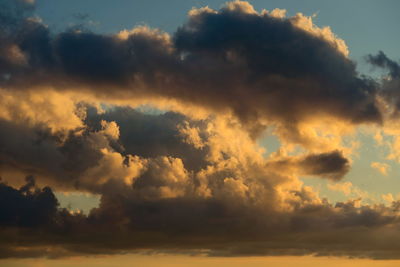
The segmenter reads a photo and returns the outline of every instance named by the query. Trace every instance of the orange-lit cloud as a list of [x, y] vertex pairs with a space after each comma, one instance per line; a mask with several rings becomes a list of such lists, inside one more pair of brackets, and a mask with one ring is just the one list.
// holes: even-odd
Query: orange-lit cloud
[[[397, 108], [396, 92], [399, 66], [382, 54], [368, 57], [372, 64], [389, 69], [391, 78], [381, 82], [357, 74], [354, 63], [349, 59], [347, 45], [327, 27], [319, 29], [310, 18], [301, 14], [286, 18], [284, 10], [256, 11], [250, 3], [241, 1], [229, 2], [218, 11], [208, 8], [192, 9], [186, 22], [172, 35], [144, 26], [110, 35], [98, 34], [76, 29], [55, 34], [40, 21], [31, 19], [34, 5], [25, 1], [8, 1], [6, 5], [22, 11], [14, 14], [11, 9], [0, 11], [0, 79], [0, 212], [0, 257], [54, 257], [146, 251], [181, 253], [199, 253], [215, 256], [263, 255], [326, 255], [379, 258], [399, 258], [399, 202], [391, 195], [381, 196], [388, 203], [366, 205], [361, 200], [368, 194], [349, 182], [339, 182], [350, 170], [359, 143], [356, 137], [359, 126], [373, 126], [382, 145], [387, 136], [394, 137], [388, 159], [398, 159], [397, 147], [400, 143], [395, 125]], [[100, 205], [87, 214], [61, 209], [52, 190], [86, 192], [101, 195]], [[329, 179], [328, 189], [358, 198], [335, 203], [321, 197], [313, 187], [303, 185], [302, 175]], [[280, 140], [281, 147], [270, 155], [257, 142], [268, 130]], [[157, 114], [149, 114], [134, 108], [146, 103], [160, 109]], [[386, 175], [389, 166], [375, 161], [371, 166]]]
[[390, 166], [388, 164], [384, 163], [376, 162], [372, 162], [371, 165], [371, 167], [375, 169], [379, 172], [384, 175], [387, 175], [390, 168]]

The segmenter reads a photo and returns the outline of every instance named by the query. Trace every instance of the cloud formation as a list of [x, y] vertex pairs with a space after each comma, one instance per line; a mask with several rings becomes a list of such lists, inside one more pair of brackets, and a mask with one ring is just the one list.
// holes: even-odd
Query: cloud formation
[[375, 98], [376, 92], [372, 83], [357, 74], [354, 63], [347, 58], [344, 42], [336, 37], [328, 28], [321, 29], [312, 24], [312, 19], [299, 14], [290, 18], [276, 15], [278, 11], [257, 13], [247, 2], [234, 1], [217, 11], [208, 8], [190, 10], [188, 21], [171, 36], [166, 33], [143, 27], [113, 35], [101, 35], [74, 29], [53, 36], [45, 25], [32, 19], [26, 19], [14, 33], [6, 37], [9, 44], [7, 49], [15, 52], [9, 53], [1, 70], [3, 74], [3, 88], [47, 86], [71, 90], [84, 88], [94, 94], [115, 98], [138, 97], [163, 97], [208, 108], [218, 112], [231, 112], [256, 134], [267, 120], [289, 126], [308, 119], [310, 115], [310, 102], [314, 103], [313, 114], [330, 115], [350, 123], [380, 122], [380, 115]]
[[[57, 257], [75, 255], [121, 253], [128, 251], [201, 251], [211, 255], [301, 255], [308, 254], [384, 258], [399, 258], [399, 203], [392, 198], [391, 206], [365, 204], [358, 198], [334, 204], [320, 197], [314, 188], [302, 184], [301, 176], [313, 176], [338, 182], [350, 171], [355, 143], [343, 139], [354, 135], [356, 126], [366, 124], [385, 128], [397, 108], [399, 65], [381, 53], [368, 58], [371, 64], [388, 69], [391, 78], [381, 82], [359, 75], [355, 69], [355, 63], [349, 59], [347, 45], [328, 28], [318, 28], [310, 18], [300, 14], [287, 18], [283, 10], [257, 12], [249, 3], [241, 1], [229, 2], [218, 11], [208, 8], [192, 9], [188, 14], [188, 20], [171, 35], [144, 26], [111, 35], [98, 34], [75, 28], [55, 34], [35, 16], [31, 1], [4, 1], [5, 8], [0, 12], [0, 82], [0, 175], [0, 257]], [[87, 215], [72, 212], [59, 206], [52, 190], [89, 192], [101, 195], [101, 204]], [[282, 146], [270, 155], [257, 142], [267, 128], [278, 137]], [[149, 103], [163, 110], [154, 115], [139, 111], [138, 105]], [[331, 189], [350, 195], [352, 183], [330, 184]]]

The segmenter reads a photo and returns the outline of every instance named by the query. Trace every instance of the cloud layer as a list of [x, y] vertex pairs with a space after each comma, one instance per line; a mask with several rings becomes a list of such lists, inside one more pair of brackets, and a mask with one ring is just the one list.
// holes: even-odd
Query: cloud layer
[[375, 99], [375, 88], [371, 82], [358, 76], [353, 62], [347, 58], [343, 46], [343, 41], [337, 38], [328, 30], [322, 30], [312, 24], [311, 19], [300, 14], [291, 18], [280, 17], [278, 11], [257, 13], [247, 2], [231, 2], [218, 11], [205, 8], [192, 10], [186, 23], [172, 36], [159, 31], [143, 27], [113, 35], [101, 35], [79, 30], [73, 30], [54, 35], [40, 21], [29, 19], [23, 21], [21, 26], [5, 37], [6, 41], [4, 49], [9, 51], [1, 69], [4, 87], [17, 87], [21, 88], [47, 86], [71, 90], [83, 87], [92, 93], [114, 98], [155, 97], [172, 98], [181, 102], [213, 109], [220, 112], [231, 112], [252, 130], [256, 131], [268, 121], [275, 121], [288, 127], [310, 117], [310, 102], [313, 102], [312, 113], [323, 115], [329, 114], [350, 123], [379, 122], [380, 116]]
[[[282, 10], [256, 12], [249, 3], [240, 1], [229, 2], [218, 11], [208, 8], [192, 9], [188, 14], [188, 20], [171, 35], [144, 26], [111, 35], [102, 35], [75, 28], [55, 34], [35, 16], [32, 2], [6, 1], [0, 11], [0, 172], [0, 257], [57, 257], [75, 255], [122, 253], [136, 251], [161, 251], [231, 256], [240, 255], [338, 255], [379, 258], [399, 258], [399, 203], [366, 205], [359, 199], [352, 199], [334, 204], [320, 197], [314, 188], [303, 185], [301, 177], [312, 176], [336, 182], [343, 179], [350, 169], [356, 142], [352, 139], [359, 125], [382, 127], [383, 134], [397, 134], [387, 123], [396, 120], [398, 106], [399, 64], [380, 53], [367, 58], [371, 64], [389, 70], [389, 78], [379, 81], [357, 74], [354, 62], [349, 59], [347, 45], [328, 28], [318, 28], [310, 18], [301, 14], [287, 18]], [[101, 204], [87, 215], [60, 208], [53, 191], [82, 191], [101, 195]], [[282, 144], [279, 150], [269, 154], [258, 144], [259, 138], [268, 133], [276, 135]], [[154, 114], [139, 111], [140, 104], [150, 104], [160, 109]], [[346, 192], [351, 189], [335, 184], [332, 188]]]

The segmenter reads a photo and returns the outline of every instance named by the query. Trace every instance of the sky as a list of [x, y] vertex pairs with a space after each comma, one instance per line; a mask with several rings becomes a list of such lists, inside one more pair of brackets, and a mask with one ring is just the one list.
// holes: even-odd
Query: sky
[[9, 266], [129, 266], [244, 266], [321, 266], [398, 266], [400, 257], [400, 182], [398, 175], [400, 168], [400, 67], [398, 1], [198, 1], [0, 0], [0, 265]]

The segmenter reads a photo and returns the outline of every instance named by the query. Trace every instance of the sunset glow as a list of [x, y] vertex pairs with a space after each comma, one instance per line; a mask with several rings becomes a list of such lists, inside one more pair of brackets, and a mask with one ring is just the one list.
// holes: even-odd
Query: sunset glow
[[400, 73], [399, 1], [338, 1], [326, 2], [314, 0], [290, 1], [198, 1], [74, 0], [0, 0], [0, 266], [182, 266], [399, 266], [400, 252]]

